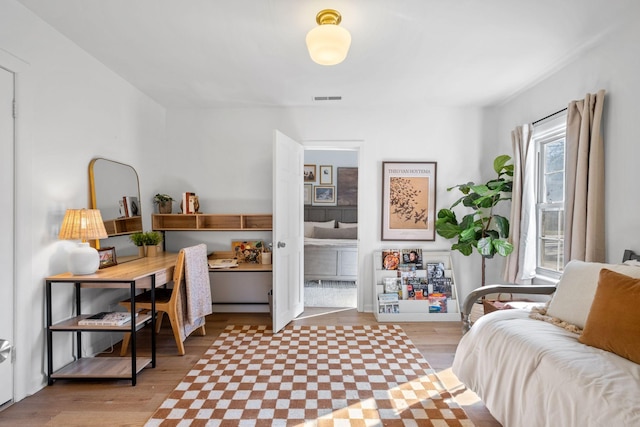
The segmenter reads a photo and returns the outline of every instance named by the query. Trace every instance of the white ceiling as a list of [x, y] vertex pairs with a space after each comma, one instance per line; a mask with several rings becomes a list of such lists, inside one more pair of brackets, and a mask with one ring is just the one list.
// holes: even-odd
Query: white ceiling
[[[18, 0], [86, 51], [151, 97], [167, 107], [290, 106], [318, 105], [313, 96], [343, 96], [343, 101], [325, 101], [321, 104], [362, 107], [380, 105], [484, 106], [499, 103], [552, 72], [595, 43], [609, 31], [627, 19], [638, 19], [640, 8], [638, 0], [251, 0]], [[307, 32], [316, 25], [315, 14], [323, 8], [336, 8], [343, 15], [342, 25], [352, 33], [352, 44], [347, 59], [339, 65], [328, 67], [315, 64], [308, 56], [304, 40]]]

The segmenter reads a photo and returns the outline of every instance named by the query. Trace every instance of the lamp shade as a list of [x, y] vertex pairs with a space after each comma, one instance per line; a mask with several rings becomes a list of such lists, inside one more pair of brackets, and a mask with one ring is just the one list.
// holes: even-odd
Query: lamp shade
[[66, 211], [59, 234], [59, 239], [66, 240], [81, 240], [78, 246], [71, 251], [69, 255], [68, 266], [70, 272], [76, 275], [83, 275], [95, 273], [99, 266], [99, 255], [96, 249], [90, 246], [87, 240], [102, 239], [108, 237], [99, 209], [70, 209]]
[[341, 15], [335, 10], [328, 9], [319, 12], [316, 18], [318, 26], [309, 31], [306, 37], [306, 43], [310, 56], [314, 62], [323, 65], [335, 65], [340, 63], [346, 58], [351, 42], [351, 36], [348, 30], [339, 26], [341, 19]]

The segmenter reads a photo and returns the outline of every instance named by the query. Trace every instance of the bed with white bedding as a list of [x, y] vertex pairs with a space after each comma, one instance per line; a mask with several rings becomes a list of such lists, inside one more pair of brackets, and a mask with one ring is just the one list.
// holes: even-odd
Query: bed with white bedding
[[[452, 368], [454, 374], [483, 400], [490, 413], [505, 427], [640, 426], [640, 332], [638, 310], [640, 303], [640, 267], [636, 264], [603, 264], [572, 261], [566, 265], [562, 277], [548, 306], [534, 313], [521, 309], [504, 310], [493, 312], [478, 319], [459, 342]], [[478, 297], [487, 292], [480, 287], [465, 300], [465, 313]]]
[[339, 281], [356, 281], [358, 273], [357, 268], [358, 251], [357, 234], [357, 208], [352, 206], [346, 207], [327, 207], [305, 206], [304, 239], [304, 281], [332, 280]]

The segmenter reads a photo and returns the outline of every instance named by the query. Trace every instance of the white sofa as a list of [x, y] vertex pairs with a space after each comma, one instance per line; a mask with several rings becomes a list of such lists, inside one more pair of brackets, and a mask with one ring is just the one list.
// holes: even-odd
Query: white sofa
[[[640, 279], [640, 266], [603, 264], [573, 261], [568, 264], [545, 313], [533, 313], [517, 309], [497, 311], [481, 317], [461, 339], [453, 364], [453, 371], [462, 382], [482, 399], [490, 412], [504, 427], [640, 426], [640, 370], [638, 350], [640, 346]], [[467, 322], [470, 307], [481, 294], [497, 291], [498, 286], [479, 291], [466, 300], [464, 308]], [[624, 356], [582, 343], [590, 340], [612, 342], [613, 349]], [[615, 287], [612, 279], [619, 279], [633, 288]], [[533, 293], [550, 293], [554, 287], [539, 287]], [[629, 344], [636, 353], [629, 355], [625, 346]], [[605, 273], [606, 277], [599, 274], [603, 268], [617, 273]], [[625, 292], [612, 292], [611, 289], [625, 289]], [[522, 287], [504, 287], [513, 291]], [[624, 342], [621, 348], [616, 347], [619, 341]], [[625, 320], [621, 321], [621, 313], [625, 313]], [[596, 343], [607, 348], [608, 344]]]

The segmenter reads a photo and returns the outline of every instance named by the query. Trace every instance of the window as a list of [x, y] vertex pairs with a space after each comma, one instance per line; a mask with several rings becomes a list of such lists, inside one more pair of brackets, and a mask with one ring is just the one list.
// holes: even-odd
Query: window
[[538, 275], [550, 277], [558, 277], [563, 270], [564, 262], [563, 252], [564, 248], [564, 213], [565, 149], [566, 113], [559, 117], [557, 116], [534, 127], [532, 138], [536, 149], [536, 231], [537, 253], [536, 271]]

